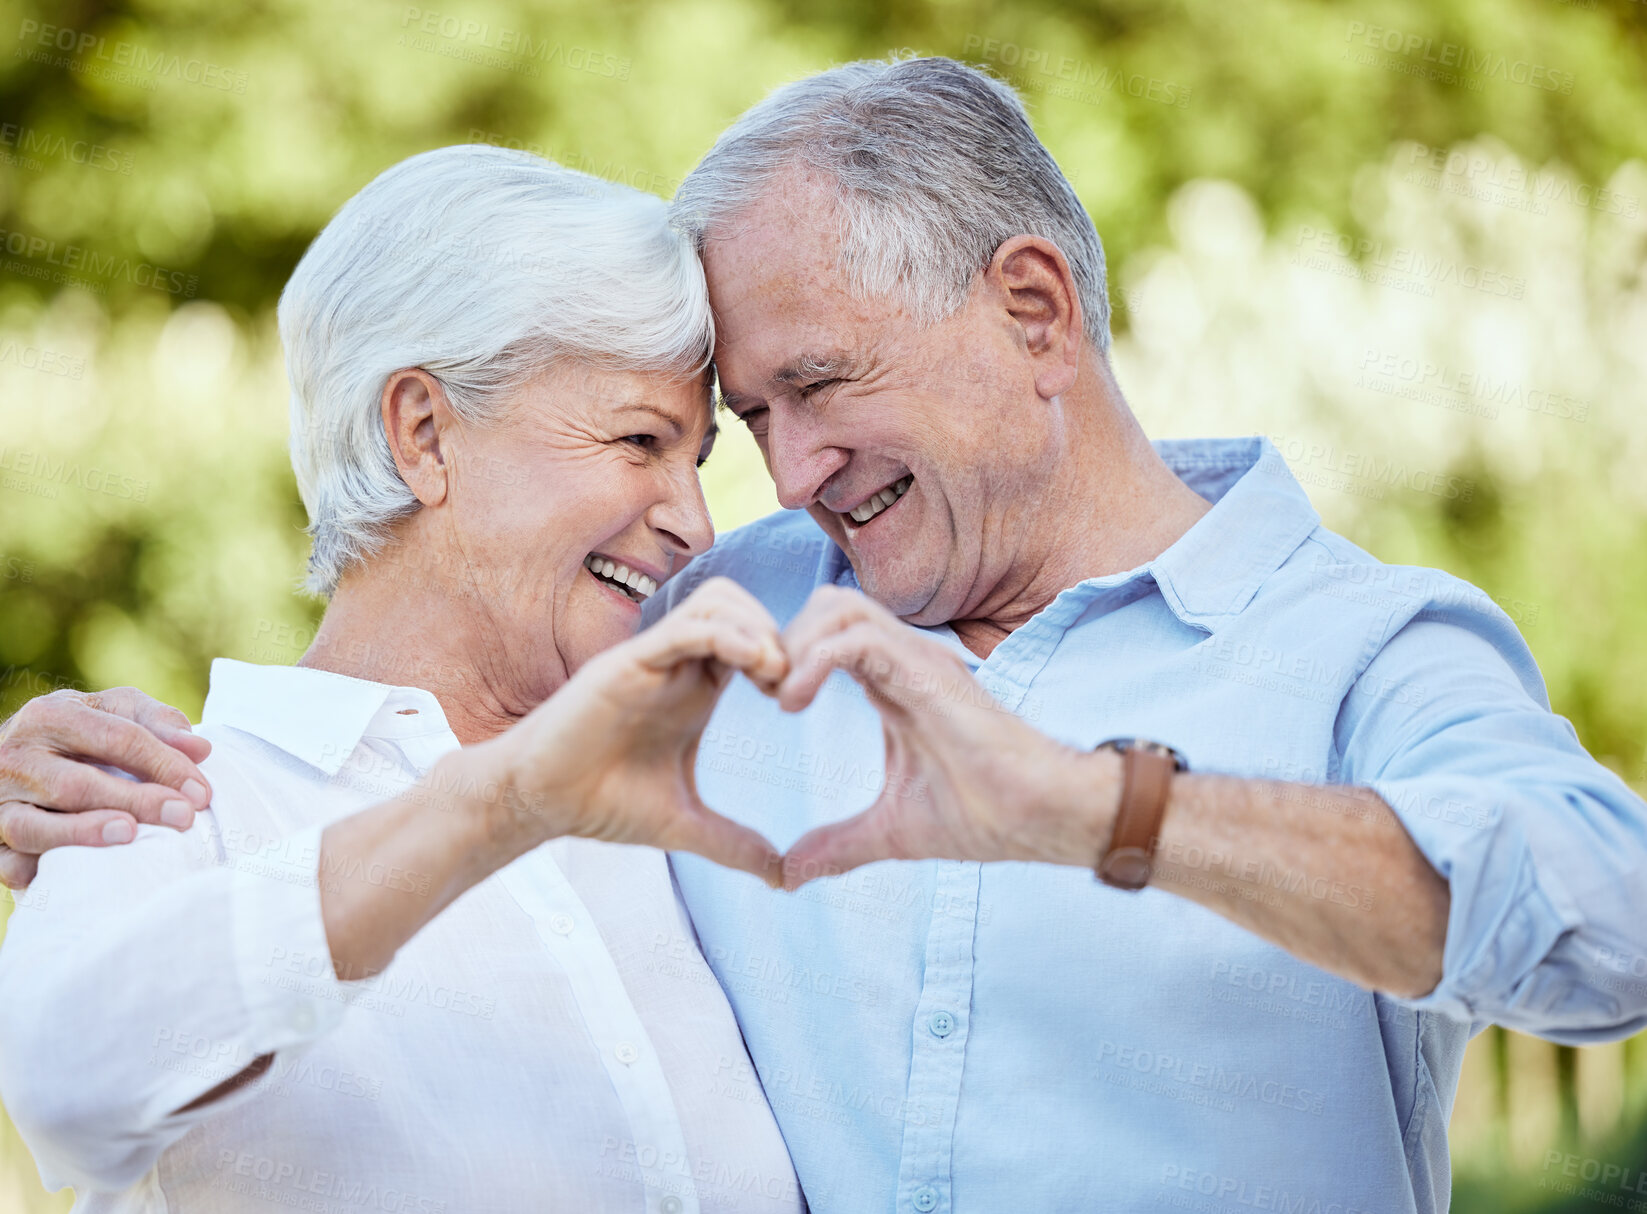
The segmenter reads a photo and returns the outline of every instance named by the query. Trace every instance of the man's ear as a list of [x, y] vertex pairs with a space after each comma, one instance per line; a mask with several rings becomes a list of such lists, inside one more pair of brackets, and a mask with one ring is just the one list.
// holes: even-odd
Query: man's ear
[[1077, 377], [1085, 320], [1073, 274], [1061, 250], [1053, 242], [1037, 236], [1019, 235], [999, 246], [985, 271], [986, 279], [995, 284], [1006, 304], [1006, 310], [1021, 331], [1026, 350], [1034, 362], [1037, 391], [1042, 398], [1051, 400], [1072, 388]]
[[425, 507], [437, 505], [445, 500], [449, 489], [447, 460], [441, 444], [453, 420], [443, 388], [437, 380], [422, 369], [412, 368], [392, 373], [385, 384], [380, 401], [382, 423], [397, 470], [403, 481]]

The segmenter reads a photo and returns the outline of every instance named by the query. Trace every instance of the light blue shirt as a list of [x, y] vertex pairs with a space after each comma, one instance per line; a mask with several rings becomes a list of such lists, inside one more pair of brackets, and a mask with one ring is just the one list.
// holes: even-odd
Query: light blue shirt
[[[1439, 571], [1384, 565], [1324, 527], [1278, 453], [1263, 439], [1157, 443], [1173, 470], [1215, 506], [1149, 565], [1071, 586], [981, 661], [937, 628], [1000, 704], [1078, 749], [1116, 735], [1144, 735], [1176, 746], [1198, 771], [1371, 787], [1390, 804], [1452, 891], [1443, 980], [1429, 997], [1403, 1001], [1360, 990], [1169, 892], [1114, 892], [1083, 869], [1026, 863], [882, 862], [784, 894], [684, 853], [673, 865], [710, 964], [728, 992], [813, 1209], [824, 1214], [1180, 1209], [1342, 1214], [1445, 1211], [1451, 1189], [1446, 1131], [1467, 1038], [1491, 1020], [1568, 1043], [1613, 1039], [1647, 1027], [1647, 806], [1581, 748], [1569, 723], [1551, 713], [1536, 664], [1510, 620], [1481, 591]], [[704, 799], [786, 847], [807, 829], [863, 810], [878, 795], [884, 751], [878, 715], [854, 684], [838, 672], [808, 711], [786, 716], [742, 678], [729, 687], [704, 734], [696, 775]], [[654, 597], [649, 618], [714, 573], [742, 582], [786, 623], [818, 584], [857, 585], [846, 558], [804, 513], [791, 511], [731, 532]], [[1348, 873], [1265, 872], [1263, 880], [1378, 915], [1388, 894], [1358, 881]], [[1222, 857], [1175, 856], [1212, 881], [1231, 874]]]

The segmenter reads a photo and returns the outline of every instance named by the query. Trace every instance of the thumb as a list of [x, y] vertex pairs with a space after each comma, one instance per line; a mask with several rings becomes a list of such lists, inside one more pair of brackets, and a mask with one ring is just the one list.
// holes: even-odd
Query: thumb
[[693, 795], [689, 807], [677, 821], [670, 845], [672, 850], [685, 850], [702, 856], [724, 866], [755, 874], [772, 888], [782, 888], [782, 858], [773, 845], [757, 832], [728, 819], [705, 806]]
[[883, 802], [878, 801], [873, 807], [853, 817], [813, 829], [796, 841], [782, 860], [783, 889], [793, 890], [815, 878], [839, 875], [864, 864], [884, 859], [899, 858], [891, 846], [880, 810]]

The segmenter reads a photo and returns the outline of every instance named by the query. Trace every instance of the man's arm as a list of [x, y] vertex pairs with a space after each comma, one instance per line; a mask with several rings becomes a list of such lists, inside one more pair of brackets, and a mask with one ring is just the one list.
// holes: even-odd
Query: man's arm
[[[1610, 983], [1606, 957], [1647, 955], [1647, 807], [1580, 748], [1567, 725], [1533, 700], [1497, 647], [1461, 625], [1422, 620], [1391, 641], [1364, 675], [1381, 687], [1424, 686], [1422, 706], [1391, 696], [1352, 696], [1338, 723], [1344, 787], [1323, 787], [1193, 773], [1174, 778], [1151, 884], [1198, 902], [1331, 973], [1460, 1017], [1496, 1019], [1545, 1034], [1620, 1033], [1647, 1023], [1647, 983]], [[787, 886], [883, 858], [1015, 859], [1092, 867], [1108, 846], [1120, 793], [1121, 760], [1111, 752], [1077, 753], [978, 697], [940, 696], [937, 687], [971, 677], [957, 658], [858, 594], [820, 591], [784, 634], [792, 669], [777, 693], [785, 709], [804, 707], [835, 668], [852, 674], [881, 710], [887, 739], [887, 791], [865, 814], [815, 830], [797, 842], [785, 860]]]
[[[126, 686], [92, 694], [65, 690], [35, 698], [0, 726], [0, 885], [22, 890], [34, 879], [39, 855], [60, 845], [101, 846], [131, 842], [139, 823], [189, 830], [196, 812], [210, 804], [210, 784], [197, 766], [210, 754], [210, 743], [192, 733], [186, 715]], [[88, 764], [87, 759], [125, 772], [134, 779], [121, 779]]]

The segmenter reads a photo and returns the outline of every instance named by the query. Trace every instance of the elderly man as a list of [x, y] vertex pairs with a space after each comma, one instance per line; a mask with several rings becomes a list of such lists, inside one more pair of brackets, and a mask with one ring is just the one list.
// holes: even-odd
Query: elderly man
[[[1087, 215], [1008, 88], [953, 61], [848, 64], [777, 91], [730, 128], [681, 188], [676, 216], [699, 239], [717, 319], [716, 363], [726, 403], [755, 434], [787, 513], [729, 534], [649, 602], [651, 618], [714, 573], [737, 578], [782, 622], [790, 671], [771, 697], [741, 679], [726, 691], [701, 739], [695, 776], [701, 796], [788, 849], [784, 895], [682, 853], [672, 863], [706, 955], [729, 994], [759, 1074], [728, 1061], [722, 1085], [772, 1102], [813, 1209], [930, 1211], [1183, 1208], [1430, 1212], [1448, 1206], [1446, 1127], [1467, 1038], [1490, 1021], [1574, 1043], [1617, 1038], [1647, 1026], [1647, 990], [1616, 975], [1647, 948], [1647, 809], [1549, 711], [1536, 665], [1508, 619], [1477, 590], [1436, 571], [1389, 568], [1325, 529], [1272, 447], [1259, 440], [1148, 443], [1110, 374], [1103, 251]], [[191, 770], [178, 752], [138, 743], [156, 785], [131, 792], [129, 808], [145, 810]], [[20, 726], [8, 746], [74, 750], [77, 727]], [[21, 801], [89, 809], [86, 794], [47, 795], [38, 781], [0, 791]], [[12, 814], [35, 835], [72, 830], [23, 807]], [[659, 963], [688, 942], [657, 939]]]

